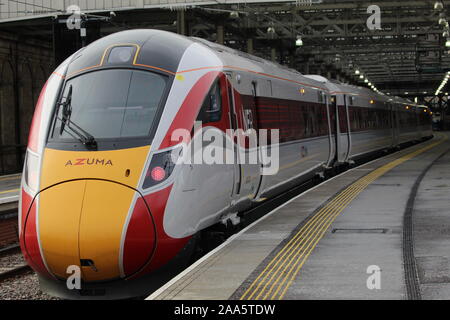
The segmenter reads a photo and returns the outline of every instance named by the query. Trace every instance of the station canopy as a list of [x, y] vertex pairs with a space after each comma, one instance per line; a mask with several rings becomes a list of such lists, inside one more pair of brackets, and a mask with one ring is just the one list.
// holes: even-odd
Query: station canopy
[[[55, 64], [82, 45], [78, 30], [67, 30], [68, 7], [78, 6], [83, 14], [87, 33], [86, 43], [114, 32], [136, 28], [156, 28], [215, 41], [246, 52], [287, 65], [305, 74], [317, 74], [340, 81], [369, 87], [373, 86], [385, 93], [410, 97], [433, 97], [450, 68], [450, 39], [448, 17], [449, 1], [399, 1], [381, 0], [377, 1], [323, 0], [274, 1], [253, 0], [245, 1], [223, 0], [212, 1], [208, 0], [189, 1], [175, 0], [144, 0], [66, 1], [2, 0], [0, 7], [0, 30], [21, 37], [31, 37], [46, 43], [55, 50]], [[375, 2], [379, 10], [371, 7]]]

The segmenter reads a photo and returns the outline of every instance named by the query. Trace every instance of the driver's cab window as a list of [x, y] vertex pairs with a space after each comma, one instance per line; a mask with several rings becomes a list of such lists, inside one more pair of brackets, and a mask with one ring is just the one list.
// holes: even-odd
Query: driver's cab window
[[201, 121], [204, 125], [206, 123], [217, 122], [221, 120], [222, 112], [222, 98], [220, 86], [218, 81], [216, 81], [207, 96], [206, 96], [201, 109], [197, 118], [197, 121]]

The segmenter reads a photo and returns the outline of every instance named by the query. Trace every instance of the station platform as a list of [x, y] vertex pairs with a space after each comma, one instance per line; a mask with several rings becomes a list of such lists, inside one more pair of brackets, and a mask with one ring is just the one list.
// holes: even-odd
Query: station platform
[[177, 276], [146, 299], [160, 300], [184, 299], [191, 300], [240, 300], [371, 299], [450, 299], [450, 170], [450, 133], [437, 133], [433, 139], [402, 150], [343, 173], [299, 195], [232, 237]]
[[14, 174], [12, 175], [0, 176], [0, 205], [19, 201], [19, 195], [21, 179], [21, 174]]
[[19, 198], [20, 185], [21, 181], [21, 174], [14, 174], [12, 175], [0, 176], [0, 205], [13, 202], [17, 202]]
[[17, 216], [19, 196], [21, 178], [21, 174], [14, 174], [16, 175], [0, 176], [0, 248], [17, 243], [17, 235], [18, 225]]

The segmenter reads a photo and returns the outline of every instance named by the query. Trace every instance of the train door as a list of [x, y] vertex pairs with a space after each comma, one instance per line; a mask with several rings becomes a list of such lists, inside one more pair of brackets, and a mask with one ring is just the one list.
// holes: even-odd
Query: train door
[[252, 92], [253, 100], [250, 108], [246, 108], [243, 113], [244, 117], [244, 127], [246, 131], [251, 132], [256, 138], [256, 144], [252, 147], [255, 149], [250, 151], [256, 154], [256, 162], [253, 163], [249, 169], [249, 173], [250, 172], [254, 178], [251, 189], [252, 193], [252, 199], [256, 199], [261, 189], [263, 181], [263, 177], [262, 173], [263, 171], [261, 159], [262, 159], [260, 152], [261, 152], [259, 143], [258, 122], [259, 124], [258, 117], [257, 107], [258, 93], [258, 84], [255, 80], [252, 83]]
[[[241, 165], [239, 159], [239, 155], [238, 148], [236, 143], [237, 139], [233, 137], [233, 164], [234, 168], [233, 173], [233, 187], [231, 196], [234, 198], [239, 196], [241, 192], [242, 172]], [[236, 109], [236, 102], [231, 81], [232, 77], [232, 73], [227, 73], [227, 89], [229, 105], [229, 114], [230, 128], [234, 133], [238, 128], [238, 121]]]
[[[221, 75], [212, 84], [208, 91], [206, 92], [192, 131], [192, 139], [186, 151], [186, 160], [190, 160], [180, 166], [179, 174], [172, 187], [171, 202], [174, 208], [189, 226], [186, 230], [196, 230], [207, 224], [212, 214], [223, 214], [230, 208], [231, 194], [235, 181], [233, 163], [228, 162], [224, 148], [230, 145], [226, 132], [230, 127], [229, 117], [230, 113], [229, 106], [230, 105], [227, 92], [227, 78]], [[201, 225], [189, 225], [188, 221], [201, 221]]]
[[261, 182], [260, 160], [258, 155], [257, 122], [256, 116], [257, 82], [252, 83], [252, 96], [244, 96], [234, 92], [231, 83], [231, 74], [227, 74], [229, 79], [228, 84], [228, 93], [230, 97], [230, 120], [233, 131], [234, 151], [234, 186], [232, 194], [233, 201], [238, 201], [243, 198], [248, 199], [256, 198]]
[[336, 160], [337, 140], [336, 141], [337, 134], [336, 117], [336, 109], [335, 104], [330, 96], [326, 95], [321, 92], [318, 93], [325, 98], [325, 103], [327, 112], [327, 116], [329, 127], [329, 155], [327, 165], [329, 168], [333, 165]]
[[330, 116], [331, 132], [333, 140], [333, 142], [335, 146], [335, 153], [333, 162], [338, 162], [340, 161], [339, 157], [341, 148], [342, 148], [340, 139], [339, 118], [338, 107], [337, 96], [331, 96], [330, 103]]
[[343, 104], [338, 107], [339, 122], [340, 124], [339, 129], [341, 134], [342, 140], [341, 139], [342, 151], [340, 157], [340, 162], [347, 162], [349, 158], [351, 150], [351, 142], [350, 125], [350, 121], [348, 101], [348, 97], [345, 95], [343, 95]]

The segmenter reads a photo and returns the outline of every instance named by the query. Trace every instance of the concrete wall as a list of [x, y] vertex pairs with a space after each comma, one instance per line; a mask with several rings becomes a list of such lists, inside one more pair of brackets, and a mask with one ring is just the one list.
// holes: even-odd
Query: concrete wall
[[0, 33], [0, 174], [16, 172], [20, 170], [22, 164], [24, 147], [27, 143], [30, 125], [36, 103], [41, 89], [52, 70], [53, 66], [53, 56], [51, 48], [35, 41], [31, 39], [18, 39], [16, 36], [4, 33]]

